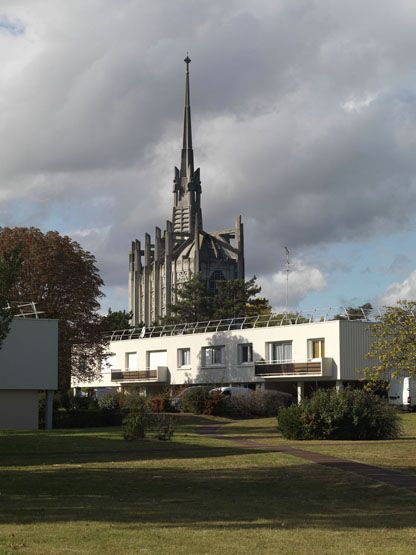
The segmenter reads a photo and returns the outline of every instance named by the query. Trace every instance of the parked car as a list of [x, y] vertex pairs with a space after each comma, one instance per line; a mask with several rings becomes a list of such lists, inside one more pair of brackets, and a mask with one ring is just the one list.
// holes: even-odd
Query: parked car
[[198, 385], [194, 385], [185, 388], [177, 395], [172, 398], [171, 400], [171, 404], [174, 409], [179, 411], [181, 408], [181, 402], [182, 398], [185, 394], [191, 390], [200, 389], [201, 389], [205, 388], [207, 386]]
[[224, 387], [220, 387], [214, 388], [210, 390], [210, 394], [212, 394], [218, 392], [222, 395], [225, 396], [230, 396], [237, 394], [252, 394], [253, 390], [249, 388], [245, 387], [231, 386], [228, 386]]

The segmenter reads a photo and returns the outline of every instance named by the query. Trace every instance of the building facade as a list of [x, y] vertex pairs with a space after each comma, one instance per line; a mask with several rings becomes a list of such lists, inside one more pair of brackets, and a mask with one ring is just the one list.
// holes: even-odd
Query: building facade
[[274, 389], [291, 393], [299, 397], [318, 387], [340, 387], [348, 383], [357, 383], [362, 377], [360, 371], [371, 363], [366, 357], [371, 343], [370, 323], [361, 321], [335, 320], [283, 325], [273, 320], [267, 325], [255, 319], [230, 320], [150, 328], [142, 338], [132, 329], [114, 333], [109, 348], [108, 367], [103, 367], [99, 379], [90, 383], [73, 382], [73, 387], [85, 387], [104, 390], [138, 387], [146, 394], [152, 395], [167, 387], [191, 384], [203, 384], [242, 385], [254, 388]]
[[211, 290], [215, 290], [217, 282], [235, 279], [244, 279], [244, 246], [243, 225], [239, 215], [233, 227], [222, 231], [209, 233], [204, 231], [201, 204], [201, 188], [200, 169], [195, 169], [192, 141], [189, 71], [190, 60], [188, 56], [185, 60], [186, 65], [183, 140], [180, 169], [176, 167], [174, 171], [172, 220], [167, 220], [164, 232], [156, 226], [153, 240], [150, 234], [146, 233], [143, 244], [138, 240], [133, 241], [129, 258], [129, 309], [132, 313], [132, 324], [136, 326], [157, 322], [168, 313], [169, 307], [175, 300], [175, 291], [194, 275], [200, 274]]
[[37, 429], [39, 416], [39, 392], [47, 392], [46, 423], [48, 429], [52, 426], [52, 406], [53, 394], [58, 386], [58, 320], [31, 318], [15, 318], [12, 323], [11, 328], [0, 350], [0, 429]]

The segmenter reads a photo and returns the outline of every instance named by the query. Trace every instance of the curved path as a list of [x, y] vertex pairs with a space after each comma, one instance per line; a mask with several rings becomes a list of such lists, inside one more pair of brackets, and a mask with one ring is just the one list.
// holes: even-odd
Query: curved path
[[328, 467], [336, 468], [345, 471], [354, 473], [372, 480], [378, 481], [391, 486], [404, 488], [416, 493], [416, 475], [405, 474], [397, 471], [353, 461], [311, 451], [307, 451], [299, 448], [286, 445], [277, 446], [265, 443], [259, 443], [249, 438], [243, 438], [236, 439], [219, 433], [224, 424], [210, 425], [199, 426], [196, 431], [200, 434], [210, 436], [216, 439], [226, 440], [236, 445], [257, 450], [264, 450], [284, 453]]

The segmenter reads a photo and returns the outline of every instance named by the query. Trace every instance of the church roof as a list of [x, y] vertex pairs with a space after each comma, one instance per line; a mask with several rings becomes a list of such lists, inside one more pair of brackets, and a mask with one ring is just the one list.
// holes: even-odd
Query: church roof
[[[215, 236], [203, 231], [199, 231], [197, 235], [198, 237], [198, 248], [200, 260], [211, 260], [215, 259], [220, 260], [236, 259], [238, 255], [238, 250], [230, 244], [223, 240], [222, 240]], [[192, 237], [177, 245], [174, 250], [174, 258], [195, 258], [196, 248], [196, 238]]]

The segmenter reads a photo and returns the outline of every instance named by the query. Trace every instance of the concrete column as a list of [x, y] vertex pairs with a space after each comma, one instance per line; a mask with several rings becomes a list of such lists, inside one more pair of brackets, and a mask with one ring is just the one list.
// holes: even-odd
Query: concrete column
[[45, 429], [48, 430], [52, 430], [53, 426], [53, 405], [54, 391], [52, 390], [47, 390], [46, 393], [46, 397], [45, 418]]
[[336, 391], [338, 392], [342, 390], [343, 388], [343, 381], [341, 380], [336, 380]]
[[304, 397], [304, 382], [300, 381], [298, 381], [297, 384], [297, 400], [298, 404], [300, 404]]

